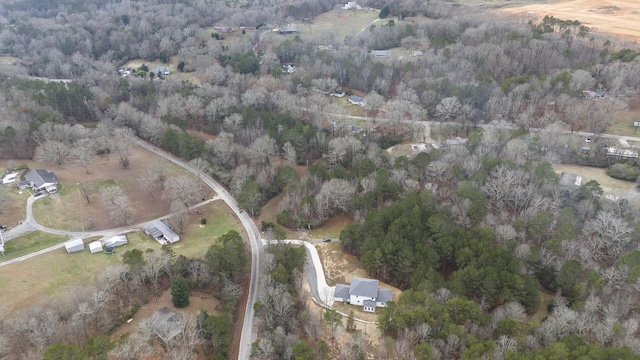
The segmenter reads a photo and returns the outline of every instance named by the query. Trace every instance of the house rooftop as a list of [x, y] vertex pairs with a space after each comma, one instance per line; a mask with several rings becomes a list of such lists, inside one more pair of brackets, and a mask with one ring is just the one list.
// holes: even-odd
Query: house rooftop
[[159, 337], [166, 343], [179, 334], [182, 330], [183, 325], [182, 322], [177, 315], [166, 307], [154, 311], [150, 321], [152, 329], [156, 334]]
[[389, 289], [378, 289], [377, 298], [376, 296], [376, 301], [385, 303], [391, 301], [392, 301], [393, 292]]
[[378, 292], [378, 287], [379, 281], [375, 279], [369, 279], [354, 277], [351, 282], [349, 294], [352, 295], [368, 297], [375, 298]]
[[30, 181], [34, 186], [36, 188], [42, 188], [45, 184], [50, 185], [56, 184], [57, 180], [54, 173], [43, 169], [35, 169], [28, 172], [25, 176], [26, 180]]
[[559, 183], [564, 186], [571, 187], [577, 187], [581, 186], [582, 181], [582, 177], [572, 173], [566, 172], [562, 172], [560, 178]]
[[336, 284], [334, 293], [334, 297], [340, 298], [343, 299], [348, 299], [349, 297], [349, 293], [350, 285], [344, 284]]

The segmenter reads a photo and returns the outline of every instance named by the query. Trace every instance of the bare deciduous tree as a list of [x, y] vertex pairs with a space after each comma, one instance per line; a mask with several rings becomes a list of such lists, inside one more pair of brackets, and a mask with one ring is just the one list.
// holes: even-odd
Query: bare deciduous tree
[[130, 200], [118, 185], [111, 185], [101, 189], [101, 194], [102, 200], [109, 211], [111, 219], [118, 224], [129, 224], [133, 223], [134, 208]]
[[56, 164], [61, 168], [71, 155], [71, 151], [70, 147], [66, 144], [62, 142], [50, 140], [46, 140], [36, 151], [36, 158], [41, 161], [48, 162], [52, 162]]
[[200, 198], [200, 184], [195, 180], [188, 176], [182, 175], [168, 178], [165, 183], [165, 190], [162, 196], [164, 198], [170, 198], [171, 200], [181, 202], [186, 209], [197, 202]]
[[283, 158], [287, 160], [291, 165], [295, 165], [296, 164], [297, 156], [295, 148], [290, 142], [286, 142], [283, 146], [282, 153], [283, 151]]
[[277, 153], [277, 149], [275, 140], [268, 135], [263, 135], [255, 140], [251, 145], [249, 149], [249, 153], [253, 162], [257, 164], [269, 164], [269, 157], [273, 156]]
[[154, 287], [154, 294], [157, 299], [158, 293], [158, 282], [162, 273], [171, 260], [171, 256], [166, 251], [158, 250], [153, 251], [153, 252], [145, 254], [145, 263], [142, 271], [146, 273], [146, 277], [150, 279]]
[[162, 167], [158, 166], [149, 166], [139, 175], [138, 180], [139, 184], [142, 188], [148, 192], [151, 197], [152, 201], [155, 201], [155, 194], [158, 190], [162, 188], [165, 178], [164, 171]]
[[94, 143], [92, 140], [87, 138], [77, 141], [71, 151], [71, 155], [75, 160], [78, 164], [85, 168], [86, 174], [90, 174], [89, 167], [93, 162], [95, 158]]
[[189, 161], [189, 164], [192, 168], [196, 170], [198, 178], [201, 179], [203, 174], [204, 174], [208, 173], [211, 165], [208, 161], [202, 158], [198, 157]]

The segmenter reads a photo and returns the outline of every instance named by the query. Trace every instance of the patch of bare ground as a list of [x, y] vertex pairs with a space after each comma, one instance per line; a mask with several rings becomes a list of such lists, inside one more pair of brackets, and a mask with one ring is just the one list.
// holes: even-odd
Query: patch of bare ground
[[[127, 170], [120, 166], [118, 156], [113, 154], [99, 156], [89, 168], [88, 175], [83, 167], [73, 164], [67, 164], [62, 168], [58, 168], [49, 164], [31, 161], [27, 162], [30, 168], [43, 168], [54, 172], [59, 182], [60, 196], [54, 199], [48, 199], [44, 202], [38, 201], [34, 207], [34, 215], [37, 221], [46, 226], [57, 227], [61, 226], [66, 229], [78, 231], [99, 230], [117, 227], [123, 225], [114, 223], [111, 219], [107, 210], [100, 200], [100, 188], [110, 185], [118, 185], [130, 199], [134, 212], [132, 222], [137, 223], [163, 216], [170, 213], [170, 199], [163, 199], [161, 190], [151, 193], [143, 188], [138, 180], [139, 175], [149, 167], [161, 167], [167, 177], [182, 175], [192, 176], [182, 169], [138, 147], [133, 146], [129, 158], [130, 164]], [[79, 186], [88, 186], [93, 189], [88, 204], [80, 192]], [[214, 194], [209, 187], [201, 186], [201, 198], [210, 198]]]
[[547, 15], [566, 20], [578, 20], [585, 25], [590, 27], [592, 31], [610, 34], [627, 40], [636, 41], [640, 40], [640, 29], [637, 25], [640, 21], [640, 2], [633, 0], [562, 0], [554, 2], [536, 3], [505, 8], [498, 10], [503, 13], [531, 16], [541, 19]]
[[[191, 315], [196, 317], [201, 310], [207, 311], [210, 314], [218, 314], [222, 308], [220, 302], [211, 295], [204, 292], [196, 291], [192, 291], [190, 298], [190, 304], [184, 308], [175, 308], [172, 303], [170, 289], [166, 289], [156, 298], [152, 298], [138, 310], [132, 318], [131, 322], [126, 322], [114, 331], [111, 335], [111, 341], [117, 341], [122, 337], [135, 332], [143, 321], [150, 318], [156, 310], [166, 307], [171, 311], [183, 316]], [[199, 360], [207, 359], [202, 350], [200, 345], [197, 350]]]
[[[328, 284], [332, 286], [338, 283], [350, 283], [353, 277], [358, 277], [371, 278], [363, 268], [359, 260], [354, 256], [343, 251], [338, 243], [324, 243], [316, 245], [317, 250], [320, 257]], [[380, 282], [380, 287], [393, 290], [393, 298], [396, 302], [402, 292], [401, 290], [385, 283]], [[349, 307], [347, 308], [355, 311], [357, 307]]]
[[[342, 251], [339, 244], [335, 243], [323, 243], [316, 246], [325, 271], [325, 275], [330, 285], [334, 285], [337, 283], [349, 283], [353, 277], [370, 277], [362, 267], [358, 259], [353, 256]], [[354, 318], [364, 321], [356, 321], [356, 331], [360, 331], [364, 335], [365, 339], [370, 345], [372, 350], [371, 353], [376, 353], [375, 349], [379, 348], [384, 335], [376, 325], [368, 322], [376, 322], [378, 313], [374, 313], [364, 312], [361, 307], [335, 302], [332, 306], [333, 309], [343, 313], [348, 314], [353, 310]], [[338, 348], [345, 346], [350, 341], [351, 333], [346, 331], [344, 327], [346, 324], [347, 319], [343, 318], [343, 327], [338, 328], [335, 334], [333, 340], [329, 329], [325, 326], [323, 334], [323, 338], [332, 348], [334, 358], [339, 354]], [[393, 300], [397, 301], [402, 291], [380, 281], [380, 287], [393, 290]], [[306, 306], [312, 311], [320, 311], [319, 317], [323, 315], [324, 310], [309, 299]], [[304, 290], [309, 291], [307, 283], [305, 283]], [[374, 356], [371, 358], [380, 358]]]

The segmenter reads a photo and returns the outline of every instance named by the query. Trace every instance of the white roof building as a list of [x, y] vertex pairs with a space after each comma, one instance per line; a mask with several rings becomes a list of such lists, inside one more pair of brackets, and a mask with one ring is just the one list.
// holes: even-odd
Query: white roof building
[[89, 249], [92, 254], [94, 253], [101, 252], [103, 251], [103, 247], [101, 242], [99, 241], [94, 241], [89, 244]]
[[84, 250], [84, 244], [83, 239], [80, 238], [76, 239], [70, 240], [64, 243], [65, 248], [68, 253], [72, 253], [82, 251]]
[[108, 248], [112, 248], [125, 245], [128, 244], [128, 240], [126, 236], [124, 235], [117, 235], [119, 236], [114, 236], [106, 240], [104, 240], [104, 246]]
[[154, 239], [162, 244], [171, 244], [179, 241], [179, 237], [170, 227], [166, 222], [157, 219], [148, 223], [143, 226], [143, 231], [154, 238]]

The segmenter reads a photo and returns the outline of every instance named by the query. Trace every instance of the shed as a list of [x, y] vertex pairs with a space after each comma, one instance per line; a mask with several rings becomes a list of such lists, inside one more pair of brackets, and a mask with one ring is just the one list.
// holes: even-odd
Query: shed
[[125, 245], [128, 244], [128, 240], [126, 236], [124, 235], [117, 235], [119, 236], [114, 236], [104, 241], [104, 244], [106, 248], [110, 247], [112, 248]]
[[144, 232], [153, 237], [154, 239], [163, 244], [171, 244], [179, 241], [179, 236], [169, 227], [167, 223], [156, 219], [144, 225], [143, 228]]
[[92, 254], [94, 253], [101, 252], [103, 251], [103, 247], [101, 242], [99, 241], [94, 241], [89, 244], [89, 249]]
[[84, 250], [84, 244], [83, 240], [81, 238], [77, 239], [70, 240], [64, 243], [65, 248], [68, 253], [72, 253], [82, 251]]

